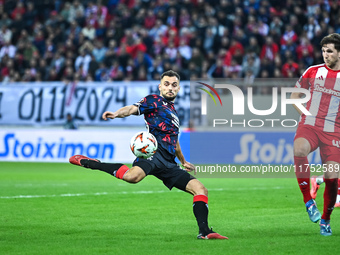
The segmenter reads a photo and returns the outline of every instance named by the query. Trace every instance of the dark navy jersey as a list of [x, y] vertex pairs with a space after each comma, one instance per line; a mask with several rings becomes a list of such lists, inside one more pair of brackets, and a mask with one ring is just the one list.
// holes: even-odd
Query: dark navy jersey
[[175, 154], [176, 144], [178, 139], [179, 129], [179, 119], [176, 111], [174, 107], [174, 103], [158, 95], [149, 95], [133, 105], [138, 106], [138, 115], [144, 114], [144, 118], [148, 128], [149, 132], [153, 134], [156, 138], [158, 142], [158, 149], [166, 158], [170, 158], [175, 159]]

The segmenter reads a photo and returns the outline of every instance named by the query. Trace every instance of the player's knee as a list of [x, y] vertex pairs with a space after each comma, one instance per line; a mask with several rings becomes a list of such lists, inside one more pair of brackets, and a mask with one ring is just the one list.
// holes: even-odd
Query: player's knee
[[311, 147], [309, 143], [306, 139], [302, 138], [299, 138], [295, 140], [294, 143], [293, 152], [294, 150], [294, 156], [299, 157], [306, 157], [310, 153]]
[[142, 177], [141, 175], [132, 173], [130, 175], [128, 172], [125, 174], [123, 179], [127, 182], [134, 184], [137, 183], [143, 179], [143, 175]]
[[299, 157], [304, 157], [308, 156], [309, 153], [308, 148], [307, 148], [303, 146], [294, 146], [294, 156]]
[[333, 171], [329, 172], [331, 171], [325, 171], [324, 175], [324, 179], [334, 179], [338, 178], [338, 172]]
[[202, 191], [204, 195], [208, 196], [208, 189], [207, 188], [203, 186], [203, 187]]
[[201, 186], [196, 188], [194, 191], [194, 195], [203, 195], [208, 196], [208, 192], [207, 188], [202, 185]]

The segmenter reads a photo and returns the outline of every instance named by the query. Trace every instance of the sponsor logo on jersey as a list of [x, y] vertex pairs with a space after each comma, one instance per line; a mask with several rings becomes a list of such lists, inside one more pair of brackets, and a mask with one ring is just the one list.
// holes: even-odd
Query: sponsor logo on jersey
[[322, 86], [319, 85], [321, 84], [315, 84], [315, 88], [314, 91], [320, 92], [333, 95], [333, 96], [340, 97], [340, 91], [338, 91], [331, 89], [326, 88]]

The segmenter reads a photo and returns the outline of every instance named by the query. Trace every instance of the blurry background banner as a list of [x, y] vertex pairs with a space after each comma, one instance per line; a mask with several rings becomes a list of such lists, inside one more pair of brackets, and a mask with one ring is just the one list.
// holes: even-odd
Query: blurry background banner
[[97, 132], [93, 130], [67, 130], [45, 129], [12, 129], [10, 130], [0, 130], [0, 135], [1, 139], [0, 146], [0, 161], [49, 162], [68, 162], [69, 157], [78, 154], [82, 154], [105, 161], [132, 162], [135, 158], [130, 149], [129, 142], [135, 131], [119, 130], [112, 131], [108, 130], [101, 130]]
[[[119, 128], [107, 129], [67, 130], [39, 128], [32, 128], [26, 129], [15, 128], [8, 130], [0, 130], [0, 161], [47, 162], [67, 162], [72, 155], [81, 154], [104, 161], [113, 162], [132, 162], [135, 158], [130, 149], [129, 143], [131, 138], [136, 132], [146, 130], [133, 128], [129, 129]], [[196, 164], [210, 165], [213, 164], [239, 164], [243, 165], [260, 164], [270, 164], [274, 165], [285, 164], [293, 164], [293, 144], [294, 132], [267, 132], [263, 131], [225, 132], [188, 132], [181, 130], [179, 138], [182, 151], [186, 159]], [[309, 155], [309, 159], [311, 163], [320, 164], [321, 161], [318, 149]]]
[[[77, 124], [86, 125], [112, 125], [111, 121], [104, 121], [101, 117], [103, 112], [108, 111], [115, 111], [124, 106], [134, 104], [144, 97], [149, 94], [159, 94], [158, 86], [159, 81], [151, 82], [137, 82], [85, 83], [70, 83], [66, 85], [62, 82], [44, 83], [17, 83], [0, 87], [0, 125], [28, 125], [37, 126], [60, 125], [65, 123], [66, 115], [70, 112]], [[183, 87], [176, 102], [176, 108], [179, 114], [182, 125], [187, 125], [190, 113], [190, 106], [189, 99], [186, 95], [189, 89], [184, 88], [190, 86], [183, 81]], [[144, 121], [142, 117], [120, 118], [114, 121], [114, 125], [144, 125]]]

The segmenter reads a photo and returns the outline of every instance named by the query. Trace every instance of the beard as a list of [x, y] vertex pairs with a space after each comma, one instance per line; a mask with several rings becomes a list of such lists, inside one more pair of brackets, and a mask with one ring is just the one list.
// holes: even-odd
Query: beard
[[176, 96], [177, 95], [169, 96], [165, 94], [161, 95], [164, 96], [162, 97], [169, 101], [173, 101], [176, 97]]
[[332, 69], [336, 66], [336, 62], [333, 62], [331, 61], [327, 64], [329, 65], [325, 64], [327, 65], [328, 68]]

